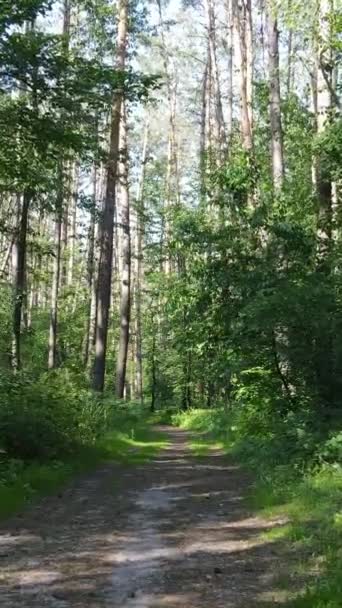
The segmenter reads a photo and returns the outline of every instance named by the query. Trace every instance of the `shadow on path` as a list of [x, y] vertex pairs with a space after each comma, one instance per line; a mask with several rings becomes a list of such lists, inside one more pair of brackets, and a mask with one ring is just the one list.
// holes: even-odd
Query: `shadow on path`
[[165, 427], [171, 446], [164, 450], [150, 463], [135, 467], [106, 466], [87, 478], [76, 482], [58, 497], [51, 497], [21, 516], [17, 516], [0, 527], [0, 595], [2, 608], [157, 608], [249, 608], [282, 604], [286, 599], [276, 584], [280, 576], [295, 557], [280, 543], [269, 543], [261, 538], [261, 532], [285, 524], [280, 520], [271, 522], [255, 516], [247, 510], [244, 499], [250, 486], [249, 477], [217, 450], [206, 457], [194, 458], [187, 449], [188, 433]]

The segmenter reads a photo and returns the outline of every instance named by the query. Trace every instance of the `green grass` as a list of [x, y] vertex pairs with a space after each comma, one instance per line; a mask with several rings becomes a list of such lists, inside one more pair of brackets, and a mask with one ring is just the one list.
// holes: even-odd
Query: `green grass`
[[277, 483], [273, 487], [271, 476], [267, 481], [259, 482], [253, 501], [254, 505], [270, 517], [284, 513], [291, 520], [288, 525], [269, 532], [264, 535], [269, 541], [280, 540], [294, 547], [300, 559], [300, 568], [302, 575], [306, 575], [309, 581], [305, 592], [291, 602], [291, 608], [341, 608], [342, 604], [342, 471], [341, 467], [324, 466], [317, 470], [307, 474], [299, 481], [290, 480], [283, 487], [280, 494], [277, 490]]
[[[278, 582], [280, 587], [285, 588], [291, 598], [283, 604], [284, 608], [342, 608], [342, 467], [337, 464], [327, 464], [305, 469], [296, 468], [290, 460], [286, 465], [280, 454], [278, 466], [274, 451], [268, 452], [267, 443], [260, 440], [260, 446], [249, 437], [245, 443], [241, 439], [236, 439], [227, 412], [219, 410], [192, 410], [180, 413], [173, 417], [173, 423], [185, 429], [204, 432], [199, 440], [195, 439], [189, 443], [196, 456], [207, 455], [211, 448], [220, 446], [226, 453], [239, 460], [245, 466], [251, 468], [256, 479], [255, 485], [249, 497], [250, 506], [258, 513], [270, 518], [282, 516], [289, 522], [261, 534], [267, 542], [282, 543], [297, 555], [293, 563], [289, 564], [289, 576]], [[303, 590], [296, 595], [293, 591], [293, 579], [296, 575], [305, 581]], [[272, 604], [266, 604], [271, 608]]]
[[162, 449], [167, 446], [167, 441], [163, 434], [155, 432], [150, 426], [146, 416], [129, 411], [124, 410], [115, 415], [113, 423], [116, 429], [109, 432], [93, 446], [82, 447], [70, 457], [70, 455], [59, 461], [52, 461], [44, 463], [27, 463], [17, 460], [0, 460], [0, 520], [10, 516], [41, 497], [54, 493], [77, 475], [94, 469], [100, 464], [107, 461], [116, 461], [126, 465], [143, 463], [152, 458]]

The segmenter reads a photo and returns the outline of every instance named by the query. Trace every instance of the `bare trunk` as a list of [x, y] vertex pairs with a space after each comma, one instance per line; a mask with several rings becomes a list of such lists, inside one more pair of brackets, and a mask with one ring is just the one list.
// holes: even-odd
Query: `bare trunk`
[[[50, 307], [50, 321], [48, 347], [48, 370], [54, 369], [57, 365], [57, 348], [58, 326], [58, 299], [61, 279], [63, 274], [63, 283], [65, 275], [65, 265], [62, 269], [62, 239], [66, 247], [67, 241], [67, 220], [65, 220], [65, 207], [64, 209], [65, 197], [66, 176], [70, 173], [63, 157], [61, 157], [58, 169], [58, 190], [56, 204], [56, 212], [54, 233], [54, 243], [55, 247], [53, 265]], [[63, 50], [66, 56], [68, 56], [70, 39], [70, 25], [71, 11], [70, 0], [64, 0], [63, 17]]]
[[206, 5], [207, 21], [208, 35], [209, 51], [211, 67], [211, 75], [213, 80], [214, 104], [215, 126], [215, 135], [218, 158], [218, 162], [222, 161], [223, 154], [226, 143], [226, 137], [222, 105], [221, 91], [219, 73], [217, 61], [216, 24], [216, 20], [213, 0], [206, 0], [205, 5]]
[[203, 76], [202, 93], [201, 119], [200, 128], [201, 128], [200, 135], [200, 175], [201, 193], [201, 197], [203, 201], [205, 200], [206, 190], [206, 175], [208, 160], [207, 155], [208, 151], [207, 132], [207, 118], [208, 104], [210, 101], [207, 97], [209, 70], [209, 60], [207, 59]]
[[[61, 184], [61, 190], [57, 204], [55, 224], [55, 230], [54, 239], [55, 249], [53, 261], [53, 269], [51, 295], [50, 312], [50, 323], [48, 349], [48, 369], [54, 369], [57, 365], [57, 343], [58, 321], [58, 299], [60, 283], [61, 267], [61, 256], [62, 234], [62, 215], [63, 193], [63, 185]], [[63, 176], [62, 170], [60, 175]], [[63, 177], [60, 178], [63, 182]]]
[[88, 311], [87, 318], [86, 335], [84, 347], [84, 365], [88, 367], [90, 355], [92, 354], [94, 335], [95, 335], [94, 326], [96, 307], [96, 269], [95, 265], [96, 245], [96, 225], [97, 209], [98, 187], [98, 167], [95, 161], [93, 168], [93, 196], [92, 205], [90, 213], [90, 219], [88, 235], [87, 273], [88, 295]]
[[227, 126], [228, 144], [231, 138], [233, 127], [233, 38], [234, 34], [233, 13], [233, 0], [226, 0], [226, 9], [227, 31], [227, 40], [226, 44], [227, 60], [227, 88], [228, 92], [227, 109]]
[[12, 367], [15, 372], [21, 368], [21, 321], [25, 287], [25, 272], [26, 252], [27, 232], [29, 207], [32, 195], [26, 191], [23, 196], [21, 211], [20, 208], [20, 196], [17, 197], [17, 203], [19, 207], [19, 222], [17, 236], [12, 249], [13, 253], [13, 295], [14, 299], [13, 322], [12, 357]]
[[[319, 38], [317, 52], [317, 133], [321, 134], [325, 129], [330, 116], [332, 105], [332, 62], [330, 14], [332, 9], [332, 0], [320, 0], [318, 17], [319, 23]], [[316, 183], [318, 199], [318, 252], [319, 262], [324, 265], [330, 250], [332, 234], [332, 186], [330, 178], [326, 174], [322, 165], [320, 158], [317, 157], [315, 162], [316, 174]]]
[[281, 190], [284, 178], [284, 166], [283, 141], [281, 111], [280, 76], [279, 75], [279, 35], [276, 16], [274, 14], [274, 10], [272, 6], [267, 6], [267, 27], [268, 49], [268, 68], [269, 90], [269, 98], [270, 104], [269, 109], [271, 133], [271, 153], [273, 181], [274, 189], [277, 191]]
[[72, 186], [72, 190], [70, 200], [70, 221], [69, 244], [69, 250], [68, 269], [67, 282], [68, 286], [72, 286], [74, 278], [75, 256], [76, 247], [77, 231], [77, 203], [78, 197], [79, 175], [79, 166], [76, 161], [73, 165]]
[[[96, 323], [95, 358], [93, 372], [93, 388], [99, 392], [104, 390], [108, 328], [111, 288], [113, 256], [113, 227], [115, 207], [115, 197], [116, 193], [120, 119], [123, 96], [123, 90], [118, 90], [115, 95], [112, 105], [110, 143], [107, 171], [107, 185], [103, 212], [99, 228], [99, 259], [98, 282], [98, 293]], [[126, 0], [120, 0], [118, 11], [118, 28], [117, 57], [116, 68], [124, 71], [126, 54], [128, 9]]]
[[[291, 94], [293, 85], [293, 37], [294, 39], [292, 25], [289, 30], [287, 46], [287, 70], [286, 89], [288, 97]], [[292, 8], [292, 0], [288, 0], [288, 7], [289, 13]]]
[[234, 16], [234, 26], [238, 43], [236, 46], [237, 56], [237, 63], [239, 67], [240, 109], [241, 107], [240, 120], [242, 142], [245, 149], [249, 152], [252, 150], [253, 144], [252, 130], [253, 126], [252, 113], [252, 88], [253, 66], [252, 31], [252, 26], [251, 5], [250, 0], [234, 0], [233, 12]]
[[136, 200], [136, 214], [137, 222], [135, 239], [136, 237], [135, 250], [136, 248], [135, 304], [136, 308], [135, 313], [135, 333], [136, 337], [135, 358], [135, 393], [137, 398], [143, 403], [143, 363], [142, 340], [142, 293], [144, 278], [144, 263], [143, 254], [144, 232], [144, 190], [146, 167], [148, 150], [149, 128], [147, 121], [146, 121], [140, 167], [140, 175]]
[[120, 207], [121, 213], [120, 222], [122, 229], [122, 268], [120, 298], [120, 325], [119, 346], [117, 359], [116, 378], [116, 395], [119, 399], [123, 399], [125, 386], [129, 338], [131, 297], [131, 246], [130, 223], [130, 208], [128, 174], [127, 124], [126, 111], [123, 103], [120, 131], [120, 153], [119, 172], [120, 194]]

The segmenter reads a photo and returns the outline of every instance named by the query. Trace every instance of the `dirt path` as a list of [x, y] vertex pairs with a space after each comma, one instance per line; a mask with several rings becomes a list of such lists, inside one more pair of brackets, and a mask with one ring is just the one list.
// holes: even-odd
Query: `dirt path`
[[265, 521], [248, 513], [243, 500], [248, 490], [248, 480], [239, 468], [228, 463], [220, 452], [196, 459], [187, 448], [188, 435], [183, 431], [168, 429], [171, 445], [152, 462], [138, 467], [120, 467], [110, 464], [86, 479], [80, 480], [57, 497], [48, 498], [21, 517], [16, 517], [0, 527], [0, 604], [2, 608], [161, 608], [248, 608], [280, 604], [283, 596], [276, 588], [276, 578], [285, 566], [286, 559], [283, 548], [260, 539], [261, 531], [282, 523]]

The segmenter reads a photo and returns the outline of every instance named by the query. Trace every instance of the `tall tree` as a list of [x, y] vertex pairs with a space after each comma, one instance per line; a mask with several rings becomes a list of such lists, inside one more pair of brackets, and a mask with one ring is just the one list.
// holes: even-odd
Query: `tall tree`
[[123, 398], [124, 394], [126, 374], [129, 340], [131, 308], [131, 244], [130, 211], [129, 174], [128, 163], [127, 120], [125, 103], [122, 103], [122, 110], [120, 128], [120, 140], [119, 144], [120, 152], [120, 158], [118, 168], [120, 203], [120, 213], [119, 222], [122, 232], [122, 247], [121, 251], [122, 259], [122, 270], [120, 280], [121, 282], [119, 316], [120, 321], [119, 343], [116, 372], [116, 394], [119, 399]]
[[251, 0], [233, 0], [233, 11], [235, 32], [238, 43], [236, 46], [237, 56], [236, 61], [239, 72], [239, 79], [241, 118], [240, 122], [243, 145], [247, 151], [251, 151], [253, 146], [253, 44], [252, 11]]
[[[63, 219], [65, 215], [65, 211], [64, 207], [66, 199], [66, 194], [68, 187], [66, 175], [67, 161], [61, 156], [58, 166], [57, 191], [55, 217], [54, 242], [54, 252], [50, 310], [50, 322], [48, 346], [48, 369], [54, 369], [57, 365], [57, 350], [58, 328], [58, 302], [61, 276], [62, 250]], [[70, 38], [71, 12], [71, 5], [70, 0], [64, 0], [63, 9], [63, 29], [62, 34], [63, 38], [62, 47], [64, 58], [67, 59], [69, 54]], [[66, 244], [66, 235], [67, 227], [64, 225], [64, 239]], [[62, 123], [64, 119], [62, 115], [61, 119]]]
[[142, 329], [143, 325], [142, 312], [142, 293], [144, 285], [144, 243], [145, 221], [144, 215], [145, 211], [144, 200], [144, 192], [146, 172], [146, 166], [148, 158], [149, 124], [146, 117], [140, 163], [140, 172], [137, 189], [136, 200], [136, 221], [135, 244], [135, 336], [136, 340], [135, 351], [135, 395], [143, 404], [143, 354]]
[[[99, 250], [98, 283], [95, 349], [95, 357], [93, 371], [93, 386], [95, 390], [100, 391], [104, 390], [105, 376], [108, 328], [110, 304], [113, 257], [113, 228], [116, 196], [120, 122], [121, 112], [124, 95], [122, 84], [116, 91], [112, 101], [110, 135], [109, 155], [107, 167], [107, 182], [105, 199], [99, 229]], [[128, 5], [127, 0], [120, 0], [118, 7], [118, 29], [115, 68], [122, 75], [125, 69], [128, 25]]]
[[[333, 70], [331, 36], [331, 21], [333, 5], [333, 0], [317, 0], [317, 31], [316, 54], [316, 108], [317, 114], [316, 119], [317, 131], [318, 135], [322, 134], [328, 125], [328, 122], [331, 117], [332, 103], [332, 80]], [[323, 164], [320, 158], [316, 157], [315, 167], [316, 173], [316, 183], [318, 199], [318, 251], [321, 261], [324, 261], [330, 250], [332, 233], [332, 185], [330, 177], [327, 174]]]
[[283, 139], [281, 111], [280, 77], [279, 70], [279, 36], [277, 18], [275, 12], [275, 8], [269, 0], [266, 8], [267, 30], [268, 62], [269, 96], [269, 108], [271, 132], [271, 152], [272, 166], [273, 182], [275, 190], [280, 190], [282, 186], [284, 177], [284, 162]]

